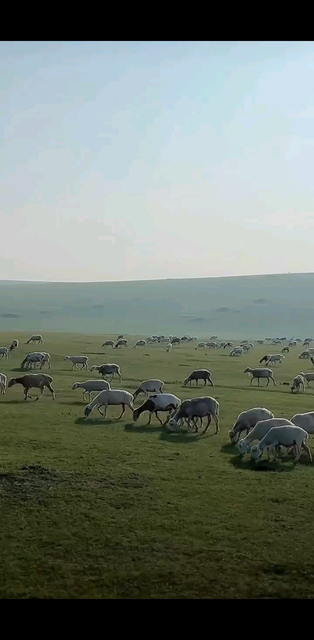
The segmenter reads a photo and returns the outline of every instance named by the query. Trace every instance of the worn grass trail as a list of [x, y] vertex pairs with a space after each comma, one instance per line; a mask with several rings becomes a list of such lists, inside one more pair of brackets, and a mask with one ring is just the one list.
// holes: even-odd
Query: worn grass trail
[[[15, 385], [1, 398], [0, 498], [1, 514], [0, 549], [0, 598], [193, 598], [314, 597], [314, 465], [308, 464], [305, 456], [295, 468], [290, 460], [254, 468], [248, 458], [241, 461], [229, 442], [228, 431], [240, 411], [255, 406], [266, 406], [278, 416], [292, 417], [293, 413], [314, 410], [314, 389], [291, 396], [289, 387], [281, 385], [299, 372], [313, 369], [310, 362], [298, 360], [299, 346], [287, 354], [283, 368], [274, 368], [277, 387], [252, 388], [243, 370], [247, 366], [256, 366], [261, 356], [275, 347], [259, 347], [241, 358], [231, 358], [223, 350], [199, 352], [192, 346], [180, 347], [167, 354], [165, 347], [153, 346], [142, 349], [104, 350], [100, 346], [106, 337], [58, 334], [44, 335], [43, 349], [52, 354], [52, 369], [56, 399], [54, 403], [46, 390], [39, 402], [24, 401], [21, 387]], [[116, 421], [120, 408], [109, 408], [107, 421], [94, 412], [88, 420], [82, 420], [84, 405], [81, 390], [71, 391], [73, 382], [94, 377], [90, 372], [71, 371], [71, 364], [63, 359], [68, 354], [90, 354], [90, 363], [117, 362], [121, 366], [123, 382], [114, 381], [113, 387], [134, 390], [139, 382], [152, 376], [165, 380], [165, 390], [173, 392], [182, 399], [205, 394], [213, 395], [219, 400], [221, 409], [221, 433], [215, 436], [213, 425], [206, 435], [168, 433], [153, 417], [151, 426], [145, 426], [148, 417], [144, 414], [134, 425], [128, 408], [124, 420]], [[22, 343], [8, 361], [0, 360], [0, 371], [14, 377], [24, 356], [32, 349], [23, 336], [1, 334], [0, 347], [18, 336]], [[196, 367], [207, 367], [212, 373], [215, 389], [182, 388], [182, 380]]]

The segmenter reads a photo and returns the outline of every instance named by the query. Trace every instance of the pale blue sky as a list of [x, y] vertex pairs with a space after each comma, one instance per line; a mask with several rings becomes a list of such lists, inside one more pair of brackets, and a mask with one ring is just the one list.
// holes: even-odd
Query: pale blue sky
[[217, 276], [314, 270], [314, 42], [197, 42], [0, 42], [0, 120], [2, 133], [0, 207], [1, 236], [0, 279], [19, 279], [85, 281]]

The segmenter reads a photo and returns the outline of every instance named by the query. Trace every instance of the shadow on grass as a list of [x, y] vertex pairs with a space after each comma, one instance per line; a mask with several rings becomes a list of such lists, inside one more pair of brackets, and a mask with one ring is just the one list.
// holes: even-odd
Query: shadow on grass
[[238, 455], [238, 451], [235, 446], [231, 444], [231, 442], [228, 444], [222, 445], [220, 451], [221, 449], [221, 452], [225, 453]]
[[186, 433], [182, 432], [170, 432], [166, 430], [161, 433], [159, 439], [165, 441], [175, 444], [179, 443], [182, 444], [189, 444], [197, 442], [195, 441], [203, 440], [214, 435], [207, 432], [205, 433], [199, 433], [195, 434], [187, 432]]
[[[283, 458], [279, 461], [275, 462], [269, 462], [266, 460], [261, 461], [256, 464], [252, 459], [248, 458], [242, 458], [240, 455], [230, 458], [230, 462], [235, 468], [259, 472], [291, 472], [294, 470], [295, 466], [292, 458]], [[289, 466], [284, 466], [282, 463], [285, 462], [290, 462]]]
[[103, 418], [94, 418], [96, 419], [80, 417], [74, 420], [75, 424], [77, 424], [83, 426], [99, 426], [97, 425], [106, 426], [112, 424], [120, 423], [119, 422], [119, 420], [115, 420]]
[[134, 423], [128, 423], [124, 426], [125, 431], [137, 433], [149, 433], [159, 432], [163, 431], [164, 427], [161, 425], [137, 425]]

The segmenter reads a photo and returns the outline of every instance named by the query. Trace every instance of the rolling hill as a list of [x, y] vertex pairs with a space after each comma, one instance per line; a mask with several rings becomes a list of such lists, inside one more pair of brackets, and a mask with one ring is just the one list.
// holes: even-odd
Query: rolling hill
[[200, 337], [208, 337], [213, 334], [223, 337], [262, 337], [274, 335], [302, 336], [314, 334], [314, 273], [306, 273], [191, 279], [173, 279], [149, 281], [86, 283], [56, 283], [0, 281], [0, 330], [13, 332], [24, 330], [32, 332], [52, 331], [94, 333], [122, 333], [144, 335], [154, 333], [187, 333]]

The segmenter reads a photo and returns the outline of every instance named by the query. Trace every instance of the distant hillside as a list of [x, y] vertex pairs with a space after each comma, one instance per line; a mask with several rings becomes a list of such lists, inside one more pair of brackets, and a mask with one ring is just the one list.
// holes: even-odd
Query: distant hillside
[[0, 281], [0, 331], [59, 331], [97, 333], [101, 334], [120, 332], [132, 334], [169, 333], [189, 333], [198, 337], [208, 337], [213, 334], [223, 337], [262, 337], [274, 335], [302, 336], [314, 334], [314, 273], [302, 274], [266, 275], [256, 276], [192, 279], [175, 279], [152, 281], [88, 283], [45, 283]]

